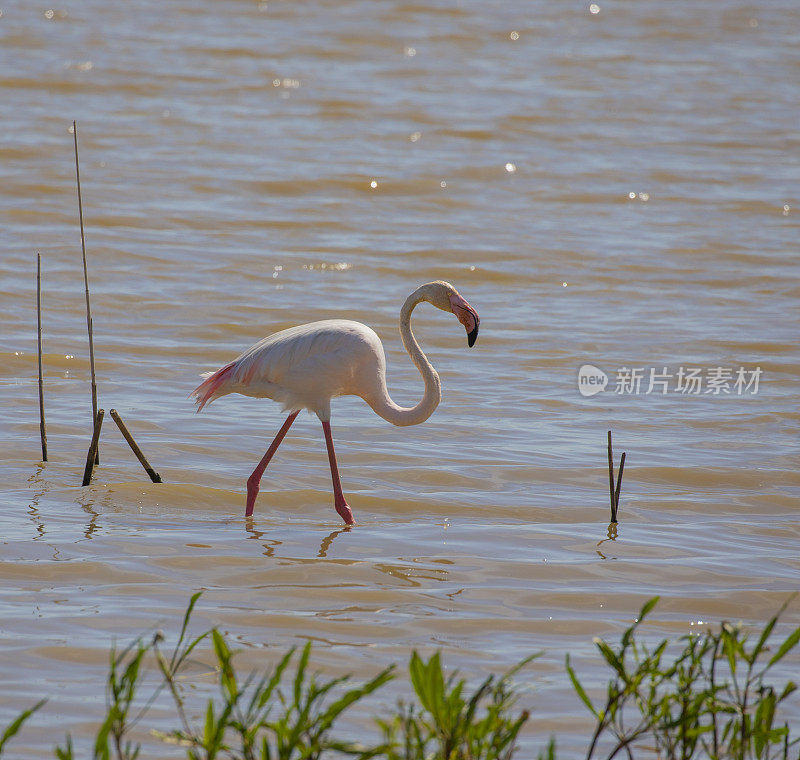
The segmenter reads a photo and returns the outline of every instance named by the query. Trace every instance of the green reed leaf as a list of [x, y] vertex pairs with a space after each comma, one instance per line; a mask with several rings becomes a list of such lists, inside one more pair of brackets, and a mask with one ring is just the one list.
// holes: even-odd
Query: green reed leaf
[[22, 726], [28, 718], [40, 709], [48, 700], [42, 699], [30, 708], [25, 710], [14, 720], [7, 726], [0, 738], [0, 753], [8, 741], [19, 732]]
[[580, 682], [570, 662], [570, 655], [566, 654], [566, 669], [574, 689], [579, 697], [594, 716], [600, 719], [601, 715], [590, 700], [584, 688]]
[[775, 654], [768, 662], [768, 667], [770, 667], [780, 660], [800, 642], [800, 626], [788, 636]]

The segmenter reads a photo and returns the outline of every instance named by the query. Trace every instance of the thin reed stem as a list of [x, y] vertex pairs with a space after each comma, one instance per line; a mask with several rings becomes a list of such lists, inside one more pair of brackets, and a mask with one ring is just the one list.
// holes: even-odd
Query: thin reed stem
[[43, 381], [42, 354], [42, 331], [41, 308], [41, 255], [37, 250], [37, 338], [38, 360], [38, 380], [40, 423], [40, 431], [42, 454], [42, 459], [44, 462], [48, 461], [46, 429], [45, 419]]
[[610, 496], [611, 522], [616, 522], [616, 512], [615, 489], [613, 462], [612, 433], [610, 429], [607, 433], [608, 445], [608, 459], [609, 481]]
[[104, 413], [104, 409], [99, 409], [96, 417], [94, 423], [93, 435], [91, 441], [87, 454], [87, 459], [83, 479], [82, 486], [86, 486], [90, 484], [96, 460], [99, 439]]
[[110, 414], [119, 428], [123, 436], [128, 443], [137, 458], [151, 479], [155, 483], [161, 483], [162, 481], [160, 476], [152, 467], [137, 444], [116, 410], [111, 408]]
[[[90, 304], [87, 261], [86, 254], [84, 224], [82, 208], [82, 199], [80, 179], [78, 149], [78, 134], [76, 121], [73, 121], [73, 129], [77, 190], [83, 265], [87, 324], [89, 343], [90, 369], [91, 377], [92, 417], [94, 423], [98, 417], [97, 398], [97, 393], [93, 338], [93, 325]], [[95, 454], [95, 464], [99, 464], [99, 446]]]

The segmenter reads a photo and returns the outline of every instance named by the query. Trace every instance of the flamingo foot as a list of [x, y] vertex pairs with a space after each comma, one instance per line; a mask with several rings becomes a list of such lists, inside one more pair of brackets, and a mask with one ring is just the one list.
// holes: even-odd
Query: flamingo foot
[[258, 484], [252, 482], [249, 478], [247, 484], [247, 495], [245, 516], [250, 518], [253, 514], [256, 498], [259, 491]]
[[337, 512], [342, 518], [347, 525], [354, 525], [355, 523], [354, 517], [351, 509], [344, 499], [340, 501], [336, 500], [335, 508]]

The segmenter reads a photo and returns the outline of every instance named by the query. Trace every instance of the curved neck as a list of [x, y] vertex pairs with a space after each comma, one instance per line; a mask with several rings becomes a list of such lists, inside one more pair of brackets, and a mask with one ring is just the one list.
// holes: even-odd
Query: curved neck
[[383, 377], [380, 392], [376, 398], [368, 400], [375, 412], [394, 425], [405, 426], [422, 423], [431, 416], [441, 400], [441, 383], [438, 375], [419, 346], [412, 332], [410, 322], [412, 311], [420, 301], [425, 300], [421, 288], [409, 296], [401, 309], [400, 322], [400, 332], [404, 346], [422, 376], [425, 388], [423, 397], [415, 406], [408, 408], [400, 407], [390, 397]]

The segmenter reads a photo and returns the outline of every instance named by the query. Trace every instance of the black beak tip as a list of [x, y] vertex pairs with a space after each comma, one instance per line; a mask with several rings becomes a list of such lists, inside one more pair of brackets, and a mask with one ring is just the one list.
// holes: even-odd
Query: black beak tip
[[476, 341], [478, 334], [478, 325], [476, 325], [473, 330], [468, 333], [468, 346], [473, 347]]

